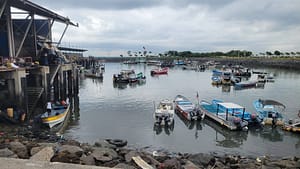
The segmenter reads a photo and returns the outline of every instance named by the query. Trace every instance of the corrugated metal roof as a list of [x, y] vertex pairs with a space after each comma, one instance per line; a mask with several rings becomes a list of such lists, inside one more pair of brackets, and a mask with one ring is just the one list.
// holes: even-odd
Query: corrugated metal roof
[[[38, 5], [27, 0], [9, 0], [8, 3], [9, 6], [13, 7], [26, 11], [34, 13], [34, 14], [48, 18], [55, 19], [53, 20], [58, 21], [60, 22], [69, 24], [74, 26], [78, 26], [78, 23], [74, 23], [67, 17], [62, 16], [50, 10]], [[4, 1], [5, 0], [0, 0], [0, 1]]]

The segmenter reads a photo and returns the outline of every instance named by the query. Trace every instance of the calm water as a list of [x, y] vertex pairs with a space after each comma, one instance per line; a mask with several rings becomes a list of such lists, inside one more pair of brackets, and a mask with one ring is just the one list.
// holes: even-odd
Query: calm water
[[[170, 69], [168, 75], [163, 75], [152, 77], [150, 75], [150, 70], [154, 67], [142, 65], [123, 65], [119, 63], [106, 63], [106, 68], [103, 81], [86, 78], [83, 77], [80, 81], [80, 89], [79, 100], [80, 116], [77, 120], [73, 120], [68, 128], [65, 132], [65, 136], [85, 142], [93, 143], [99, 139], [108, 138], [115, 138], [126, 139], [132, 145], [136, 147], [141, 147], [150, 146], [154, 149], [158, 149], [162, 148], [174, 152], [186, 152], [193, 153], [202, 152], [239, 153], [247, 155], [272, 155], [277, 156], [300, 155], [300, 135], [283, 131], [279, 129], [265, 128], [261, 130], [251, 130], [247, 132], [230, 132], [207, 120], [194, 124], [190, 124], [176, 116], [174, 128], [172, 131], [164, 128], [160, 129], [154, 129], [153, 124], [153, 119], [154, 103], [166, 98], [173, 99], [178, 93], [185, 96], [196, 102], [196, 94], [198, 91], [200, 100], [203, 99], [210, 100], [215, 98], [238, 103], [246, 107], [246, 110], [253, 112], [252, 102], [258, 98], [278, 100], [287, 106], [286, 112], [289, 118], [296, 118], [300, 107], [300, 76], [299, 72], [286, 71], [271, 69], [265, 69], [265, 71], [275, 73], [276, 75], [274, 83], [266, 83], [263, 88], [254, 88], [242, 90], [236, 90], [232, 87], [216, 87], [211, 85], [211, 69], [204, 72], [199, 72], [183, 70], [179, 67]], [[113, 86], [112, 79], [113, 74], [117, 74], [122, 69], [130, 69], [134, 69], [138, 72], [144, 72], [147, 78], [147, 82], [142, 85], [133, 85]], [[251, 79], [256, 77], [256, 75], [252, 75]]]

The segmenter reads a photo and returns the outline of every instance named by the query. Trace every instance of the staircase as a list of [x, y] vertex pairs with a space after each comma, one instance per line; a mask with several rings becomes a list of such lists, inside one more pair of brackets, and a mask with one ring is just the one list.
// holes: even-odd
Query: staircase
[[36, 107], [38, 102], [44, 91], [44, 88], [40, 87], [27, 87], [28, 103], [28, 114], [31, 115], [32, 115], [33, 112]]

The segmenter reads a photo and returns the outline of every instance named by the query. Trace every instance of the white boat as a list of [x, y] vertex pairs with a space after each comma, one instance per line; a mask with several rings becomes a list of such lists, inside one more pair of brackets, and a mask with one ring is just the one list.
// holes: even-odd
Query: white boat
[[155, 109], [154, 116], [155, 124], [158, 125], [171, 126], [174, 122], [174, 112], [175, 114], [174, 106], [173, 102], [167, 99], [163, 99], [165, 100], [161, 100], [158, 105]]
[[56, 104], [52, 103], [52, 108], [50, 112], [46, 112], [43, 114], [41, 116], [42, 123], [46, 125], [50, 128], [51, 128], [63, 122], [64, 121], [66, 116], [69, 111], [70, 107], [70, 105], [66, 103], [64, 104]]

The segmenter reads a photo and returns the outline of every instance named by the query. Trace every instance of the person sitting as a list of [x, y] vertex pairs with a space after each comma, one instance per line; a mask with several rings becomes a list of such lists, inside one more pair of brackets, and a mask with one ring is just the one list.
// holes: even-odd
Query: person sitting
[[48, 117], [51, 113], [52, 107], [52, 103], [50, 102], [47, 103], [47, 107]]

